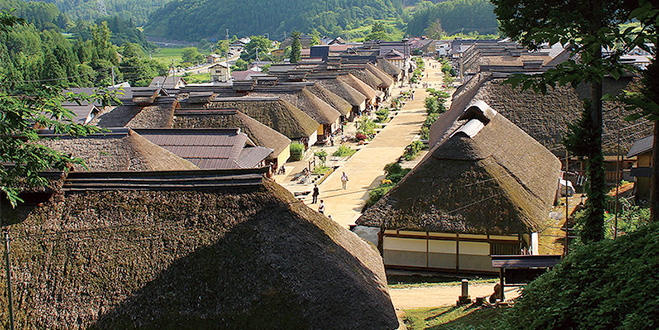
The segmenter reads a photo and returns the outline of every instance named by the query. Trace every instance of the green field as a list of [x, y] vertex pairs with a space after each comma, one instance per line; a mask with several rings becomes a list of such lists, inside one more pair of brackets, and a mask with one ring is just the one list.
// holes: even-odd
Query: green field
[[183, 51], [184, 47], [179, 47], [173, 48], [159, 48], [151, 52], [151, 57], [156, 60], [168, 66], [172, 65], [172, 60], [175, 66], [180, 65], [181, 61], [181, 55]]

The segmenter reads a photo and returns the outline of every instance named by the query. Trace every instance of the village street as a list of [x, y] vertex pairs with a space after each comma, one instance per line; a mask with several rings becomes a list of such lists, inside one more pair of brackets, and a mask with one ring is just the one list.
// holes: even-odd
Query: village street
[[[331, 215], [333, 220], [347, 229], [358, 218], [368, 196], [368, 192], [379, 185], [384, 175], [383, 169], [386, 164], [394, 162], [403, 154], [405, 147], [418, 137], [419, 132], [426, 116], [424, 105], [424, 98], [430, 94], [418, 83], [414, 93], [414, 99], [407, 102], [395, 117], [370, 142], [351, 157], [347, 162], [328, 177], [320, 186], [320, 199], [324, 200], [326, 207], [326, 214]], [[442, 72], [438, 65], [436, 69], [427, 64], [423, 81], [429, 83], [431, 87], [438, 87], [442, 82]], [[349, 179], [346, 190], [342, 189], [341, 177], [344, 171]], [[433, 59], [427, 63], [437, 64]], [[394, 92], [394, 96], [399, 94]]]

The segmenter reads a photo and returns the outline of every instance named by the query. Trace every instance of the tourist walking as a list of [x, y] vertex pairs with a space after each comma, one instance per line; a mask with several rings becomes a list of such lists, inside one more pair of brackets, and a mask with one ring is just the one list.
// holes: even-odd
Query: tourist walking
[[341, 177], [342, 187], [345, 191], [347, 188], [347, 183], [349, 180], [347, 174], [344, 172], [343, 172]]
[[315, 184], [313, 189], [312, 198], [312, 204], [313, 204], [317, 203], [317, 201], [319, 194], [319, 189], [317, 185], [318, 184]]
[[321, 200], [319, 206], [318, 211], [320, 214], [324, 214], [325, 210], [325, 205], [323, 200]]

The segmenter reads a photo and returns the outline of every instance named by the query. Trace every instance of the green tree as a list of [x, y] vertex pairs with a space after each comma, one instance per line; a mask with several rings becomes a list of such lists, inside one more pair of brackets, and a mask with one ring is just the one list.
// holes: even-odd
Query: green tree
[[437, 19], [426, 28], [426, 30], [424, 30], [425, 35], [433, 39], [440, 39], [445, 36], [445, 32], [442, 27], [441, 23], [439, 19]]
[[245, 51], [239, 56], [245, 61], [250, 62], [257, 59], [257, 55], [260, 60], [268, 59], [268, 54], [272, 46], [272, 41], [262, 36], [250, 36], [250, 42], [245, 45]]
[[[0, 132], [0, 188], [6, 195], [11, 204], [15, 206], [22, 201], [18, 193], [23, 189], [49, 186], [49, 181], [41, 175], [45, 171], [50, 170], [67, 171], [71, 163], [84, 164], [83, 160], [64, 153], [58, 152], [39, 144], [39, 136], [35, 127], [39, 127], [51, 129], [57, 133], [78, 136], [99, 131], [98, 128], [77, 124], [72, 121], [73, 113], [62, 106], [65, 101], [91, 101], [99, 97], [105, 105], [109, 99], [108, 96], [63, 94], [59, 88], [52, 88], [48, 85], [33, 87], [6, 83], [6, 77], [0, 72]], [[3, 37], [19, 24], [25, 23], [7, 12], [0, 12], [0, 37]]]
[[366, 41], [377, 40], [381, 40], [386, 41], [390, 40], [390, 38], [385, 29], [384, 25], [380, 22], [376, 22], [372, 25], [371, 32], [365, 38]]
[[584, 82], [590, 86], [590, 98], [584, 101], [584, 113], [578, 124], [572, 127], [572, 132], [565, 145], [575, 154], [586, 160], [588, 183], [586, 187], [588, 198], [586, 203], [587, 215], [584, 219], [583, 228], [580, 234], [583, 241], [587, 243], [601, 240], [604, 236], [604, 207], [606, 190], [602, 151], [602, 79], [607, 75], [617, 78], [622, 74], [624, 68], [619, 61], [619, 54], [614, 51], [612, 56], [602, 56], [602, 48], [616, 50], [616, 38], [619, 24], [628, 19], [621, 13], [621, 0], [569, 0], [558, 2], [539, 0], [491, 0], [496, 7], [494, 11], [501, 24], [501, 29], [506, 35], [532, 49], [537, 49], [546, 43], [553, 44], [558, 42], [571, 49], [574, 55], [578, 55], [579, 60], [570, 59], [540, 75], [515, 77], [509, 81], [524, 88], [533, 88], [538, 92], [546, 92], [547, 86], [571, 84], [575, 86]]
[[298, 63], [301, 57], [301, 49], [300, 36], [300, 32], [296, 31], [294, 31], [291, 36], [292, 36], [292, 41], [290, 57], [290, 62], [293, 63]]
[[204, 61], [204, 57], [203, 55], [199, 53], [198, 49], [195, 47], [188, 47], [183, 49], [181, 57], [183, 62], [185, 63], [196, 64], [200, 63]]

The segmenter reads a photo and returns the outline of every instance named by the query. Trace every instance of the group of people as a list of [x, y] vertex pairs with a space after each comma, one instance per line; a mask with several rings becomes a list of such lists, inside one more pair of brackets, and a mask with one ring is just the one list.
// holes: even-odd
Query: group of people
[[[312, 200], [311, 204], [315, 204], [318, 203], [318, 198], [320, 194], [319, 188], [317, 184], [314, 184], [314, 187], [312, 193]], [[344, 172], [342, 172], [341, 179], [342, 185], [342, 189], [346, 190], [347, 188], [347, 183], [349, 180], [347, 174]], [[320, 200], [320, 202], [318, 210], [319, 213], [324, 214], [325, 212], [325, 207], [324, 200]]]

